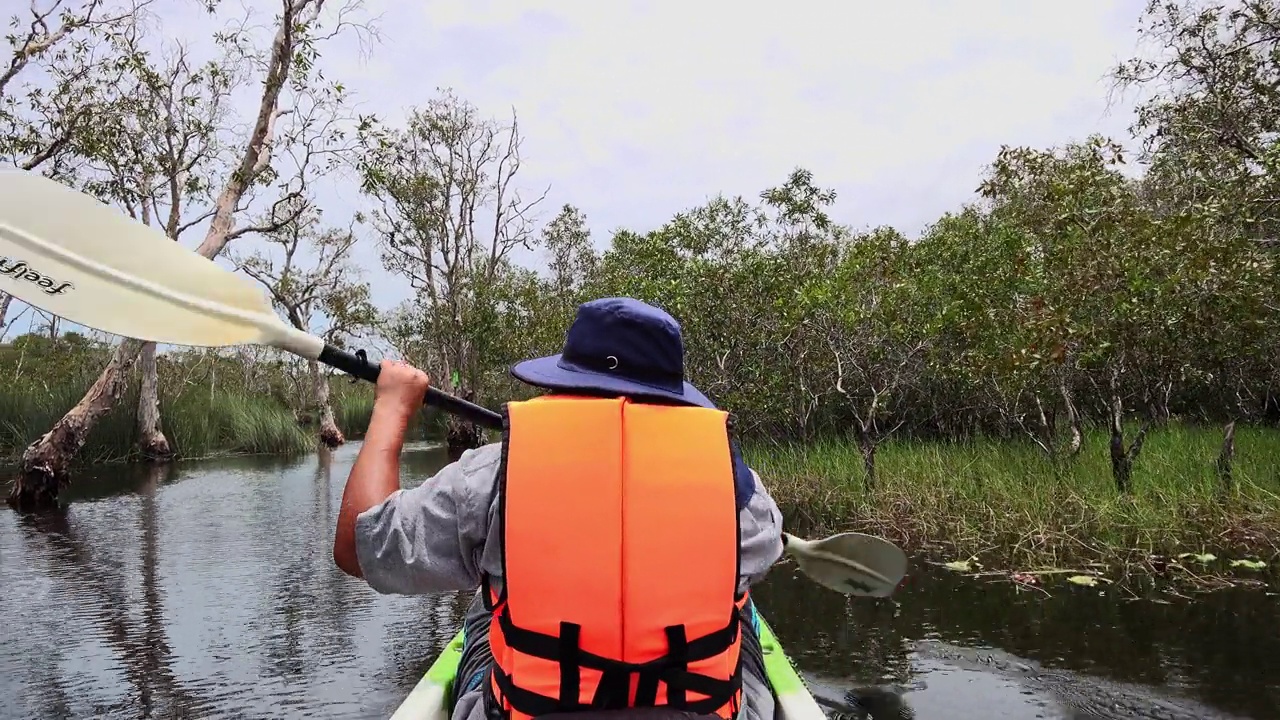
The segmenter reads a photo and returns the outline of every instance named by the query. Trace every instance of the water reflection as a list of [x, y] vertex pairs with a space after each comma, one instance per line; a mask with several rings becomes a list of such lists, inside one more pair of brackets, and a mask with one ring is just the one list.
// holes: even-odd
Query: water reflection
[[[48, 661], [64, 660], [75, 651], [107, 651], [119, 661], [109, 674], [88, 671], [72, 674], [57, 671], [58, 662], [27, 675], [27, 683], [40, 689], [32, 695], [41, 701], [36, 716], [55, 717], [76, 714], [76, 700], [94, 698], [114, 676], [128, 685], [123, 698], [99, 701], [85, 710], [98, 713], [133, 707], [144, 717], [207, 712], [211, 703], [196, 689], [186, 686], [173, 674], [158, 572], [156, 490], [165, 475], [165, 468], [153, 468], [134, 478], [133, 523], [111, 522], [105, 527], [82, 528], [77, 508], [18, 518], [20, 532], [32, 551], [28, 558], [36, 567], [26, 566], [48, 579], [46, 603], [16, 609], [18, 616], [36, 621], [12, 641], [26, 647], [15, 654], [9, 648], [11, 638], [6, 638], [6, 660], [16, 665], [17, 657], [50, 654]], [[6, 594], [11, 602], [24, 600], [19, 583], [10, 584], [9, 572], [5, 573]], [[74, 634], [65, 633], [67, 628], [77, 628]]]
[[[458, 627], [468, 599], [464, 594], [410, 598], [379, 596], [332, 565], [332, 527], [345, 478], [358, 447], [353, 444], [302, 459], [250, 458], [150, 469], [111, 470], [73, 487], [68, 510], [33, 517], [0, 511], [0, 708], [0, 718], [173, 717], [387, 717]], [[916, 563], [907, 589], [891, 601], [852, 600], [801, 579], [790, 565], [779, 566], [754, 594], [793, 658], [835, 713], [846, 717], [887, 719], [1183, 717], [1181, 707], [1191, 707], [1191, 717], [1280, 717], [1275, 679], [1280, 668], [1280, 627], [1274, 600], [1256, 592], [1221, 593], [1194, 603], [1127, 602], [1086, 589], [1056, 592], [1052, 598], [959, 578]], [[418, 483], [445, 462], [444, 451], [418, 446], [406, 451], [405, 466]], [[1172, 705], [1164, 716], [1153, 711], [1163, 692], [1183, 692], [1205, 706]]]
[[[851, 599], [808, 583], [790, 566], [779, 566], [755, 594], [798, 666], [830, 688], [833, 699], [850, 702], [840, 694], [851, 688], [882, 706], [902, 694], [918, 713], [936, 694], [950, 696], [937, 712], [916, 717], [955, 717], [957, 703], [992, 713], [1001, 693], [994, 688], [940, 689], [941, 673], [958, 667], [1014, 680], [1013, 691], [1042, 695], [1037, 713], [1056, 711], [1070, 718], [1075, 695], [1105, 697], [1120, 705], [1112, 713], [1078, 717], [1280, 717], [1280, 614], [1273, 599], [1258, 591], [1231, 591], [1203, 596], [1196, 602], [1169, 603], [1121, 599], [1086, 588], [1055, 588], [1053, 596], [1017, 591], [1008, 584], [985, 584], [915, 561], [909, 587], [891, 600]], [[986, 681], [967, 676], [967, 683], [985, 685]], [[1007, 717], [1037, 717], [1014, 712]]]
[[[0, 611], [7, 620], [0, 632], [0, 692], [6, 699], [0, 718], [285, 716], [304, 711], [332, 718], [388, 715], [448, 639], [466, 605], [454, 596], [412, 598], [382, 597], [337, 570], [331, 560], [332, 524], [355, 447], [301, 459], [253, 458], [121, 472], [75, 486], [68, 509], [46, 515], [0, 515]], [[444, 460], [438, 453], [416, 449], [407, 456], [409, 466], [424, 478]]]

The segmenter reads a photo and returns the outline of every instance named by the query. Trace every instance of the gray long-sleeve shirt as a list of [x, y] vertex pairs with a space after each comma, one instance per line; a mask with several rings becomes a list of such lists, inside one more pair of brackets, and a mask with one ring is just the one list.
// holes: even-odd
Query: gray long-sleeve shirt
[[[467, 452], [417, 487], [396, 491], [382, 503], [361, 513], [356, 520], [356, 549], [361, 571], [370, 587], [382, 594], [415, 594], [473, 590], [480, 586], [482, 573], [491, 574], [495, 589], [500, 587], [502, 567], [501, 544], [495, 519], [498, 511], [497, 480], [501, 448], [498, 442]], [[762, 579], [782, 554], [782, 518], [779, 509], [754, 471], [755, 491], [739, 515], [741, 534], [740, 590]], [[755, 677], [746, 681], [750, 717], [772, 717], [772, 698], [751, 699], [766, 691]], [[482, 710], [474, 698], [463, 696], [454, 712], [454, 720], [482, 720]]]

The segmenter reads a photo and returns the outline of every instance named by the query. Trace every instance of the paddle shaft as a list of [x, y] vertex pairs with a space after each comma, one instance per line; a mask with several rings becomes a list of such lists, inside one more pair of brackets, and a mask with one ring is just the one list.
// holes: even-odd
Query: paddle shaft
[[[428, 387], [425, 398], [425, 403], [470, 420], [482, 426], [497, 430], [503, 429], [502, 417], [497, 413], [471, 402], [443, 392], [433, 387]], [[318, 357], [318, 361], [361, 379], [376, 383], [380, 373], [380, 366], [356, 355], [327, 344]]]

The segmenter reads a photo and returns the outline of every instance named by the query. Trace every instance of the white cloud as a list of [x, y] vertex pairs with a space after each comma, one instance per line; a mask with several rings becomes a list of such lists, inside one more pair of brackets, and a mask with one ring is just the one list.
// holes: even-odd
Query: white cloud
[[583, 208], [601, 247], [614, 228], [648, 229], [719, 192], [753, 196], [801, 165], [813, 171], [819, 184], [838, 190], [836, 217], [858, 226], [891, 224], [910, 234], [971, 197], [983, 170], [1003, 143], [1048, 146], [1099, 131], [1123, 137], [1131, 116], [1126, 105], [1107, 113], [1107, 71], [1136, 50], [1136, 26], [1143, 0], [1056, 4], [992, 0], [770, 4], [748, 11], [738, 2], [540, 0], [391, 2], [381, 4], [383, 41], [370, 62], [343, 61], [333, 69], [349, 79], [369, 108], [393, 118], [430, 96], [437, 86], [449, 86], [489, 114], [504, 115], [516, 108], [526, 140], [524, 180], [529, 188], [551, 187], [545, 214], [568, 202]]

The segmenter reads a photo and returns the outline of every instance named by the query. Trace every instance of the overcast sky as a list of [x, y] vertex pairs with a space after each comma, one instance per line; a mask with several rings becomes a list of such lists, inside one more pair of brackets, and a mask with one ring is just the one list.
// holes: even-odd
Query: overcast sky
[[394, 118], [441, 86], [450, 86], [489, 115], [518, 112], [525, 140], [525, 182], [530, 189], [552, 187], [543, 209], [547, 219], [566, 201], [584, 210], [598, 247], [619, 227], [647, 230], [720, 192], [753, 197], [800, 165], [814, 172], [817, 184], [837, 189], [836, 217], [857, 227], [890, 224], [911, 235], [971, 197], [983, 170], [1003, 143], [1048, 146], [1099, 131], [1123, 136], [1132, 118], [1128, 104], [1108, 104], [1107, 70], [1135, 51], [1142, 0], [1086, 0], [1078, 3], [977, 0], [938, 1], [757, 3], [759, 10], [744, 11], [741, 1], [434, 0], [381, 3], [383, 40], [366, 63], [351, 60], [338, 69], [376, 113]]
[[[1083, 0], [1073, 3], [1017, 0], [837, 1], [757, 4], [719, 0], [366, 0], [366, 14], [377, 15], [381, 39], [362, 58], [352, 42], [324, 48], [326, 73], [355, 90], [362, 109], [395, 122], [446, 85], [490, 115], [518, 113], [525, 141], [521, 186], [535, 192], [551, 186], [540, 217], [544, 223], [566, 202], [585, 211], [597, 247], [605, 247], [614, 228], [647, 230], [719, 193], [752, 198], [800, 165], [812, 170], [819, 185], [839, 192], [834, 218], [857, 227], [890, 224], [912, 236], [942, 213], [972, 198], [981, 174], [1003, 143], [1046, 147], [1101, 132], [1124, 138], [1131, 119], [1130, 102], [1108, 103], [1107, 71], [1137, 50], [1136, 26], [1144, 0]], [[381, 306], [388, 307], [406, 296], [407, 286], [386, 276], [371, 245], [358, 252]], [[208, 35], [208, 17], [193, 11], [167, 14], [177, 36]], [[328, 216], [338, 218], [354, 192], [326, 198]]]

